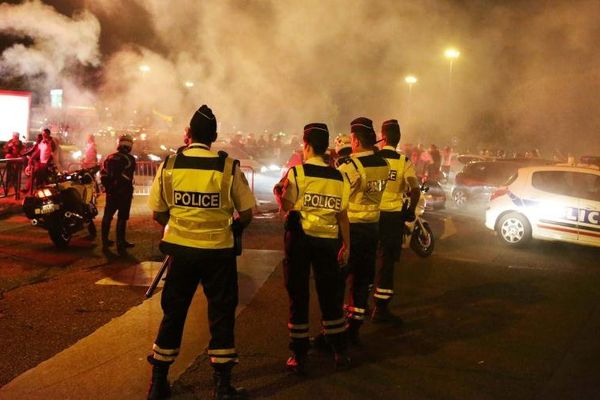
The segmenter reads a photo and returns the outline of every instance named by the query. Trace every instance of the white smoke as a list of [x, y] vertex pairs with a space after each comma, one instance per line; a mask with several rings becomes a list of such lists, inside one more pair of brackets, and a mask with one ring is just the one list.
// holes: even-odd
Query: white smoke
[[11, 76], [28, 76], [32, 77], [43, 75], [44, 88], [68, 86], [77, 87], [70, 79], [70, 70], [79, 66], [98, 66], [100, 62], [99, 42], [100, 24], [93, 14], [86, 11], [77, 14], [70, 18], [60, 14], [53, 8], [43, 4], [38, 0], [32, 0], [19, 5], [0, 4], [0, 32], [18, 37], [29, 38], [33, 43], [29, 46], [17, 44], [5, 50], [0, 57], [0, 73]]
[[[68, 19], [36, 0], [17, 6], [0, 5], [0, 30], [26, 35], [34, 40], [33, 46], [16, 45], [2, 53], [1, 69], [34, 75], [41, 71], [55, 81], [68, 76], [71, 64], [98, 65], [99, 19], [107, 37], [113, 39], [111, 51], [102, 61], [102, 82], [97, 101], [113, 111], [113, 117], [127, 122], [134, 111], [173, 116], [173, 131], [180, 132], [196, 107], [204, 103], [211, 106], [220, 122], [220, 132], [300, 131], [305, 122], [326, 121], [333, 132], [347, 131], [350, 120], [360, 115], [372, 118], [377, 126], [385, 119], [398, 118], [403, 128], [403, 141], [447, 144], [455, 137], [461, 148], [482, 146], [531, 147], [579, 147], [598, 154], [600, 150], [600, 75], [597, 71], [600, 37], [597, 26], [600, 15], [600, 2], [582, 0], [569, 2], [503, 2], [426, 0], [417, 2], [354, 0], [251, 0], [247, 1], [223, 0], [188, 1], [136, 0], [121, 3], [111, 0], [84, 0], [87, 11]], [[462, 51], [449, 74], [449, 61], [443, 57], [443, 50], [452, 44]], [[403, 77], [410, 73], [419, 78], [410, 93]], [[186, 80], [194, 83], [193, 88], [183, 86]], [[146, 65], [151, 69], [143, 73], [139, 66]], [[575, 131], [579, 140], [571, 140]]]

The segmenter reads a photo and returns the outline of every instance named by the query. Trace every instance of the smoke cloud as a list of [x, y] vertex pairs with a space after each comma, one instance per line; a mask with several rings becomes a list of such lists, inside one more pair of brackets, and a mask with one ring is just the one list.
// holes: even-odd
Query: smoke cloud
[[17, 6], [6, 4], [0, 4], [0, 32], [32, 40], [32, 45], [15, 44], [4, 51], [0, 57], [0, 73], [6, 76], [26, 76], [38, 79], [41, 83], [39, 90], [45, 90], [55, 87], [69, 87], [67, 93], [74, 98], [87, 91], [79, 88], [78, 79], [73, 76], [73, 71], [82, 66], [98, 66], [101, 59], [98, 47], [100, 28], [99, 22], [90, 12], [82, 10], [70, 18], [58, 13], [51, 7], [36, 0], [27, 2]]
[[[358, 116], [369, 116], [378, 125], [387, 118], [400, 119], [404, 142], [454, 144], [462, 150], [492, 147], [520, 150], [539, 148], [546, 151], [600, 152], [600, 74], [598, 70], [600, 49], [600, 2], [590, 1], [557, 2], [428, 0], [413, 2], [353, 0], [259, 1], [210, 0], [201, 2], [134, 0], [125, 3], [108, 0], [81, 1], [81, 10], [69, 18], [34, 0], [18, 6], [0, 6], [0, 30], [31, 36], [34, 45], [16, 45], [2, 53], [1, 69], [28, 75], [45, 74], [49, 80], [71, 79], [72, 64], [95, 65], [102, 61], [102, 80], [96, 93], [98, 104], [114, 111], [112, 115], [125, 123], [134, 111], [172, 116], [176, 141], [195, 108], [204, 103], [209, 104], [220, 122], [219, 132], [300, 132], [305, 122], [326, 121], [333, 133], [349, 131], [349, 121]], [[456, 46], [462, 53], [452, 64], [442, 54], [447, 46]], [[100, 58], [98, 49], [101, 23], [103, 41], [111, 45]], [[413, 73], [419, 80], [410, 90], [403, 77]], [[143, 73], [139, 66], [146, 65], [151, 69]], [[193, 82], [193, 87], [185, 87], [183, 82]]]

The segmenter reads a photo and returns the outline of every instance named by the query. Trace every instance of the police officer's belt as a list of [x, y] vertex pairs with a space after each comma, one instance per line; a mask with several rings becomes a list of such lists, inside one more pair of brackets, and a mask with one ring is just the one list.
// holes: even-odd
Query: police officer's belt
[[207, 232], [191, 232], [187, 230], [177, 228], [173, 226], [169, 226], [169, 230], [178, 236], [188, 239], [194, 240], [217, 241], [225, 241], [233, 234], [229, 231]]
[[187, 219], [179, 218], [174, 216], [170, 216], [170, 220], [171, 220], [180, 227], [191, 230], [212, 229], [223, 229], [228, 227], [233, 223], [233, 218], [221, 221], [206, 221], [200, 222]]

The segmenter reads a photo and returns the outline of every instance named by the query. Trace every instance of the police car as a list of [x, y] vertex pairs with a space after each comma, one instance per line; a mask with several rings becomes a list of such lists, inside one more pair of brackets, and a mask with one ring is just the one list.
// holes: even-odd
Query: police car
[[581, 167], [562, 165], [536, 166], [520, 168], [509, 180], [506, 186], [498, 188], [491, 196], [489, 205], [486, 211], [486, 228], [496, 231], [501, 241], [510, 246], [518, 246], [526, 244], [531, 238], [562, 241], [593, 246], [600, 246], [600, 169], [594, 166]]

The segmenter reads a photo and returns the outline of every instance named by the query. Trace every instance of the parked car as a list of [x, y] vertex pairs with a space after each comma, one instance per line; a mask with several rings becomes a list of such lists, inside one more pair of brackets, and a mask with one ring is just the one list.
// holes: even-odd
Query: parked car
[[489, 206], [486, 211], [485, 226], [489, 229], [496, 231], [501, 241], [510, 246], [521, 246], [533, 239], [555, 240], [600, 247], [600, 167], [580, 167], [556, 165], [527, 167], [518, 169], [506, 186], [499, 188], [492, 194]]
[[461, 172], [456, 175], [455, 181], [450, 191], [451, 197], [458, 207], [462, 207], [470, 203], [477, 201], [485, 201], [489, 200], [491, 194], [497, 187], [501, 186], [521, 167], [532, 165], [547, 165], [554, 162], [538, 159], [500, 159], [502, 160], [473, 162], [466, 165]]
[[446, 175], [442, 175], [443, 183], [447, 183], [454, 182], [456, 176], [459, 172], [463, 170], [466, 165], [473, 162], [482, 161], [492, 161], [493, 159], [485, 156], [473, 154], [453, 154], [451, 158], [450, 165], [450, 170], [447, 176]]

